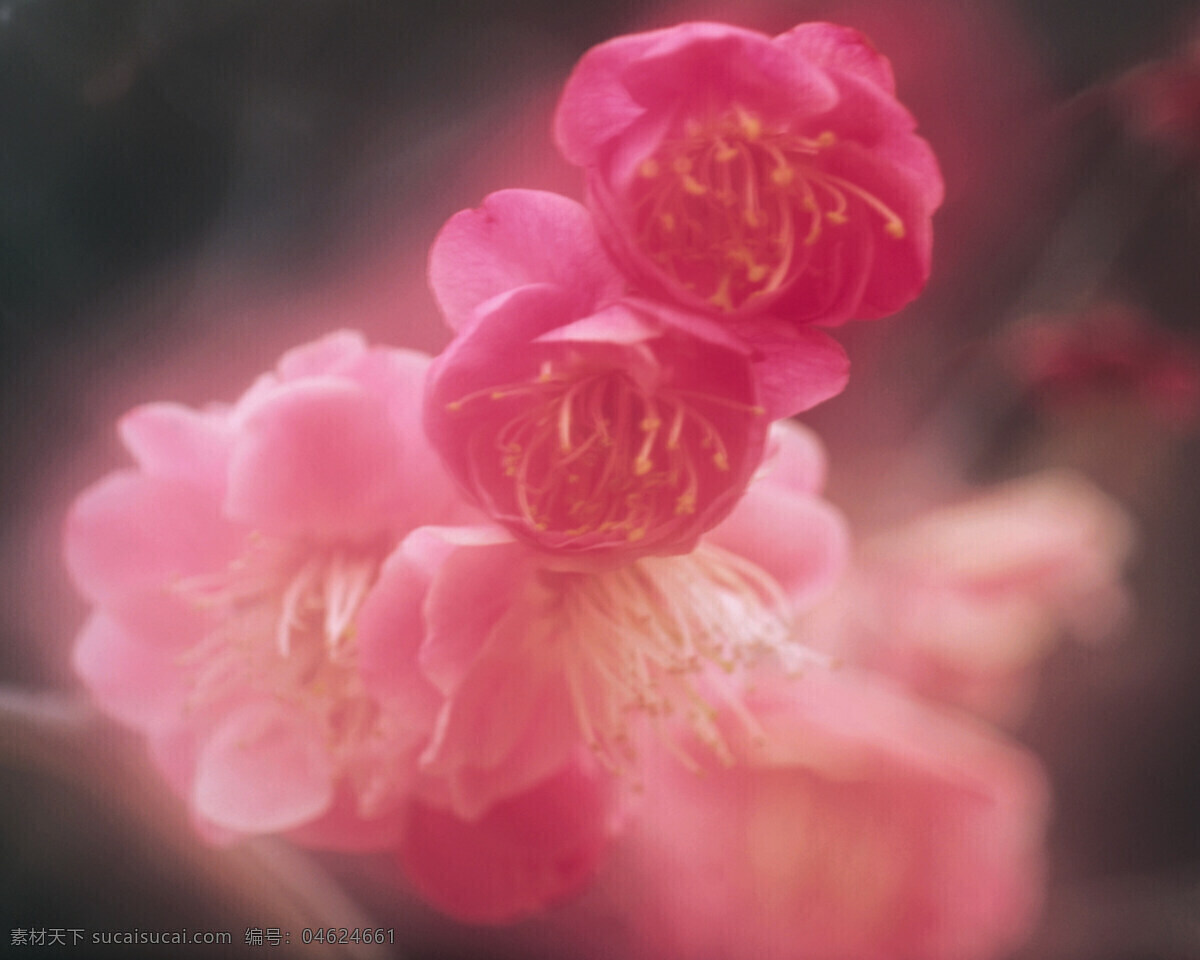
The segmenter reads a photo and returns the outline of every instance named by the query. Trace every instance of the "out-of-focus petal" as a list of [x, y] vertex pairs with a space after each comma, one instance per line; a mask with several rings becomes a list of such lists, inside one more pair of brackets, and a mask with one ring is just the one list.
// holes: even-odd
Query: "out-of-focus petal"
[[386, 411], [358, 386], [340, 379], [311, 378], [281, 386], [268, 398], [247, 412], [231, 457], [225, 508], [229, 515], [265, 533], [279, 536], [357, 539], [376, 533], [383, 527], [396, 498], [396, 478], [402, 470], [402, 451]]
[[221, 569], [236, 555], [245, 534], [222, 517], [216, 496], [186, 481], [148, 476], [131, 470], [113, 473], [81, 495], [70, 510], [65, 527], [65, 552], [67, 565], [80, 591], [97, 604], [119, 603], [136, 595], [167, 591], [180, 578]]
[[334, 800], [333, 768], [323, 746], [323, 730], [311, 717], [280, 704], [252, 702], [228, 715], [215, 729], [199, 751], [193, 788], [194, 809], [220, 826], [252, 833], [275, 832], [294, 828], [325, 814]]
[[472, 923], [502, 923], [530, 915], [577, 891], [597, 868], [612, 830], [611, 787], [589, 768], [574, 763], [521, 794], [495, 805], [480, 820], [467, 821], [449, 812], [418, 804], [412, 810], [409, 831], [398, 856], [405, 875], [422, 896], [451, 916]]
[[142, 639], [124, 626], [101, 612], [91, 616], [78, 636], [72, 659], [74, 669], [104, 710], [124, 723], [141, 730], [156, 730], [178, 721], [189, 690], [187, 680], [178, 662], [179, 649]]

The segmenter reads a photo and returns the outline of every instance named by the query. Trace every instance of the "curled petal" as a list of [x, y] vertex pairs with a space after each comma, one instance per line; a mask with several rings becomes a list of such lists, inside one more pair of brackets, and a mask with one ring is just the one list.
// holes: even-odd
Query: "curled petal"
[[429, 276], [432, 289], [449, 324], [459, 330], [479, 305], [497, 295], [530, 284], [549, 284], [572, 294], [578, 309], [620, 293], [624, 281], [606, 259], [587, 210], [573, 200], [551, 193], [531, 190], [505, 190], [489, 195], [480, 208], [462, 211], [449, 220], [435, 240], [430, 255]]

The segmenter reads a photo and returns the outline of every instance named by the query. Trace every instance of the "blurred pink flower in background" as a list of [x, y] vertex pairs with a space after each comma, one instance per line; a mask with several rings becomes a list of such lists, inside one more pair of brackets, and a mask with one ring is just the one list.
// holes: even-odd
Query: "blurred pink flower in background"
[[[648, 759], [647, 800], [622, 852], [626, 869], [608, 893], [635, 917], [633, 937], [646, 957], [780, 960], [979, 960], [999, 956], [1024, 940], [1038, 912], [1043, 882], [1042, 842], [1049, 798], [1041, 770], [1033, 756], [982, 728], [923, 705], [849, 669], [812, 672], [790, 684], [766, 675], [745, 701], [765, 733], [761, 741], [734, 740], [738, 765], [730, 770], [709, 766], [703, 778], [687, 773], [668, 757]], [[741, 726], [724, 715], [731, 731]]]
[[403, 715], [369, 695], [358, 661], [355, 621], [389, 552], [405, 531], [421, 523], [469, 515], [420, 432], [419, 403], [427, 358], [405, 350], [369, 349], [355, 333], [336, 333], [288, 353], [232, 406], [216, 405], [199, 411], [166, 403], [139, 407], [121, 420], [120, 433], [137, 466], [111, 474], [78, 497], [65, 526], [67, 564], [79, 589], [96, 607], [75, 645], [74, 667], [103, 709], [146, 736], [159, 765], [211, 837], [287, 831], [302, 843], [366, 849], [394, 844], [417, 746], [432, 718], [432, 695]]
[[804, 342], [804, 351], [755, 364], [748, 347], [708, 319], [649, 300], [621, 297], [625, 281], [604, 256], [586, 210], [565, 197], [533, 191], [503, 191], [488, 198], [483, 207], [454, 216], [433, 244], [430, 272], [435, 294], [459, 335], [432, 366], [425, 415], [430, 438], [457, 479], [488, 513], [522, 539], [569, 562], [588, 566], [690, 551], [701, 534], [730, 513], [760, 461], [770, 418], [812, 405], [838, 391], [845, 382], [844, 353], [820, 333]]
[[641, 283], [690, 307], [737, 319], [739, 332], [754, 339], [759, 327], [745, 318], [767, 311], [790, 323], [829, 323], [891, 314], [917, 296], [930, 272], [931, 216], [942, 200], [942, 181], [932, 150], [913, 131], [916, 122], [897, 101], [890, 64], [856, 30], [824, 23], [803, 24], [777, 37], [716, 23], [689, 24], [617, 38], [588, 51], [568, 81], [556, 118], [556, 137], [565, 157], [588, 171], [588, 197], [609, 250]]
[[1036, 688], [1037, 669], [1056, 641], [1066, 636], [1089, 642], [1111, 636], [1124, 624], [1129, 604], [1122, 571], [1133, 544], [1132, 522], [1116, 503], [1082, 477], [1063, 473], [1043, 473], [989, 488], [962, 502], [933, 509], [860, 544], [849, 576], [804, 622], [803, 634], [809, 643], [835, 655], [893, 677], [921, 696], [967, 708], [990, 719], [1010, 723], [1022, 717]]

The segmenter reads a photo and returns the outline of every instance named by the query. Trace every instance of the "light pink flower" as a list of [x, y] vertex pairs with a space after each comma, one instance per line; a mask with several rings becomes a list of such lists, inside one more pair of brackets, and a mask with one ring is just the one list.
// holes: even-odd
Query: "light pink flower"
[[[841, 519], [813, 490], [821, 475], [818, 447], [804, 431], [780, 428], [774, 481], [755, 483], [733, 512], [688, 555], [645, 557], [618, 567], [585, 571], [556, 569], [541, 553], [490, 528], [425, 528], [413, 532], [386, 564], [359, 620], [362, 663], [379, 698], [400, 701], [432, 685], [444, 699], [430, 742], [421, 757], [423, 798], [466, 819], [477, 819], [498, 802], [527, 790], [565, 766], [585, 744], [608, 769], [637, 777], [632, 744], [642, 726], [662, 727], [667, 715], [680, 716], [712, 752], [729, 760], [729, 750], [711, 719], [712, 704], [737, 704], [744, 667], [764, 659], [788, 671], [810, 656], [793, 638], [794, 617], [838, 576], [848, 548]], [[422, 638], [415, 659], [408, 664], [396, 656], [391, 634], [397, 623]]]
[[1123, 621], [1129, 605], [1121, 575], [1134, 541], [1130, 520], [1116, 503], [1081, 477], [1047, 472], [992, 488], [963, 503], [936, 509], [862, 544], [851, 573], [804, 624], [809, 642], [836, 655], [890, 674], [924, 696], [963, 706], [992, 719], [1010, 721], [1019, 718], [1033, 692], [1038, 664], [1064, 634], [1091, 641], [1108, 635]]
[[[931, 216], [942, 200], [942, 179], [928, 144], [914, 134], [913, 117], [896, 101], [891, 66], [857, 31], [827, 23], [806, 23], [776, 37], [721, 24], [697, 22], [623, 37], [596, 46], [583, 57], [568, 82], [556, 116], [556, 140], [567, 159], [586, 169], [590, 202], [609, 250], [639, 281], [689, 307], [740, 320], [767, 311], [792, 323], [832, 323], [891, 314], [917, 296], [930, 270]], [[758, 336], [758, 325], [740, 324], [746, 336]]]
[[769, 960], [979, 960], [1001, 956], [1027, 935], [1040, 903], [1043, 874], [1041, 847], [1048, 792], [1034, 758], [983, 730], [933, 711], [849, 670], [817, 671], [787, 684], [766, 676], [745, 703], [763, 729], [757, 741], [737, 735], [744, 725], [731, 715], [718, 718], [730, 732], [738, 765], [727, 770], [708, 763], [703, 777], [686, 772], [666, 754], [647, 760], [646, 801], [614, 861], [612, 897], [638, 917], [633, 933], [637, 955], [674, 960], [705, 958]]
[[802, 360], [795, 355], [758, 365], [749, 347], [710, 320], [642, 299], [620, 297], [624, 282], [603, 255], [586, 210], [563, 197], [530, 191], [507, 191], [490, 196], [481, 209], [461, 212], [444, 227], [432, 250], [430, 272], [434, 290], [458, 336], [432, 367], [426, 399], [425, 427], [451, 473], [485, 510], [522, 540], [580, 567], [609, 565], [643, 556], [685, 553], [732, 509], [761, 460], [770, 417], [824, 399], [844, 383], [843, 354], [817, 346]]
[[[233, 405], [195, 410], [163, 403], [137, 408], [122, 419], [119, 431], [137, 466], [111, 474], [78, 497], [66, 521], [66, 562], [80, 591], [96, 606], [75, 646], [74, 667], [102, 709], [144, 734], [159, 765], [211, 837], [285, 831], [302, 843], [355, 848], [394, 845], [414, 759], [437, 708], [432, 687], [406, 699], [401, 710], [370, 695], [359, 665], [355, 624], [390, 550], [417, 523], [468, 516], [422, 434], [418, 411], [428, 359], [403, 350], [368, 349], [356, 334], [338, 333], [290, 352]], [[416, 638], [393, 634], [398, 656]]]

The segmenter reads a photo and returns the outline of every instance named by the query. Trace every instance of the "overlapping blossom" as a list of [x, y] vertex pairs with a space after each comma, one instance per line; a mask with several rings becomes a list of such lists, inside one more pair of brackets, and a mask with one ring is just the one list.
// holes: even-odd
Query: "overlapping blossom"
[[493, 517], [524, 541], [577, 565], [613, 564], [644, 556], [685, 553], [733, 508], [761, 459], [770, 418], [811, 405], [838, 391], [845, 382], [844, 354], [819, 333], [805, 341], [812, 347], [800, 361], [758, 362], [749, 347], [708, 319], [652, 300], [624, 296], [625, 281], [604, 255], [586, 210], [571, 200], [536, 191], [506, 191], [451, 219], [432, 247], [430, 274], [434, 291], [458, 337], [433, 364], [424, 416], [431, 440], [462, 487]]
[[915, 297], [930, 273], [931, 216], [942, 199], [942, 179], [929, 146], [913, 133], [915, 121], [897, 101], [890, 63], [854, 30], [826, 23], [805, 23], [775, 38], [719, 23], [686, 23], [676, 27], [617, 38], [589, 50], [568, 81], [556, 118], [556, 137], [564, 156], [587, 171], [589, 200], [609, 250], [641, 284], [680, 303], [734, 321], [746, 336], [761, 336], [761, 323], [744, 319], [768, 312], [790, 323], [832, 323], [891, 314]]
[[[489, 527], [423, 528], [412, 533], [389, 561], [362, 616], [362, 658], [380, 699], [404, 700], [421, 677], [444, 698], [432, 736], [421, 758], [426, 798], [468, 819], [476, 819], [500, 800], [526, 790], [566, 764], [585, 746], [608, 770], [637, 779], [633, 742], [665, 717], [678, 717], [718, 758], [733, 759], [711, 716], [717, 705], [738, 709], [745, 669], [761, 661], [790, 673], [812, 655], [794, 640], [795, 618], [842, 572], [847, 546], [842, 519], [815, 494], [822, 476], [819, 447], [798, 428], [780, 429], [777, 442], [781, 448], [773, 478], [754, 484], [735, 510], [686, 556], [647, 557], [607, 570], [561, 570], [542, 553]], [[389, 634], [374, 623], [401, 624], [421, 641], [409, 660], [397, 657]]]

